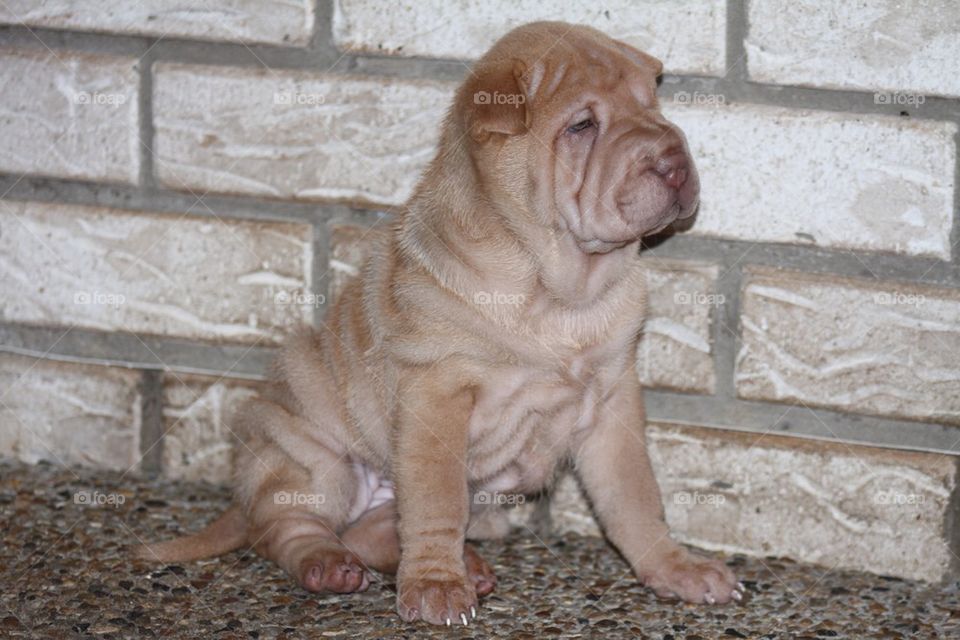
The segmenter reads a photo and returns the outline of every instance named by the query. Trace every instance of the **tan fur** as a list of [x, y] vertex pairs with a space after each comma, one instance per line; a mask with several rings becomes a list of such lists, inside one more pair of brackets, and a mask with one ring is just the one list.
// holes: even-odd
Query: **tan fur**
[[247, 541], [244, 515], [238, 507], [234, 506], [226, 511], [199, 533], [161, 543], [148, 544], [139, 549], [137, 554], [140, 559], [159, 562], [190, 561], [223, 554], [242, 547]]
[[[594, 30], [561, 23], [535, 23], [510, 32], [478, 64], [458, 92], [442, 130], [439, 150], [406, 208], [389, 229], [374, 230], [372, 256], [329, 311], [323, 327], [293, 336], [278, 359], [276, 381], [270, 397], [253, 402], [240, 414], [236, 496], [247, 544], [282, 566], [310, 590], [350, 591], [367, 588], [369, 567], [398, 572], [398, 611], [404, 619], [443, 623], [467, 620], [493, 581], [489, 568], [465, 543], [466, 531], [487, 536], [507, 531], [502, 516], [474, 504], [477, 492], [529, 493], [547, 487], [561, 464], [573, 463], [607, 533], [643, 580], [663, 595], [674, 594], [691, 601], [724, 602], [737, 595], [734, 576], [722, 563], [692, 557], [670, 540], [644, 443], [641, 392], [633, 366], [647, 292], [638, 258], [638, 239], [694, 212], [697, 178], [682, 135], [659, 114], [654, 90], [659, 61]], [[197, 558], [196, 548], [219, 552], [236, 546], [218, 523], [202, 534], [156, 547], [166, 560]], [[367, 482], [391, 479], [397, 501], [355, 514]], [[276, 496], [292, 492], [323, 497], [308, 504], [279, 504]], [[482, 94], [520, 96], [512, 104], [476, 98]], [[572, 131], [578, 119], [597, 125]]]

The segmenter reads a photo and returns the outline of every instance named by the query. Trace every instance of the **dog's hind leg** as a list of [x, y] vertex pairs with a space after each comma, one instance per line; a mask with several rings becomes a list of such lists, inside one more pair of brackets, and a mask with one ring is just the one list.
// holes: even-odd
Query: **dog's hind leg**
[[[369, 584], [369, 576], [360, 559], [343, 545], [337, 533], [345, 527], [357, 490], [357, 481], [346, 453], [319, 441], [312, 426], [273, 403], [253, 402], [243, 419], [248, 435], [240, 449], [238, 464], [238, 499], [246, 514], [248, 543], [261, 555], [276, 562], [306, 589], [316, 592], [329, 591], [343, 593], [364, 590]], [[309, 466], [304, 465], [305, 457], [309, 457]]]

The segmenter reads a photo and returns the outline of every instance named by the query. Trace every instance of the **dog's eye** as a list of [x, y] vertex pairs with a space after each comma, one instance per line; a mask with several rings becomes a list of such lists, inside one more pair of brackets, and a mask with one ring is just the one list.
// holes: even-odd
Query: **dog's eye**
[[573, 125], [567, 128], [567, 133], [577, 133], [595, 125], [595, 123], [592, 118], [588, 118]]

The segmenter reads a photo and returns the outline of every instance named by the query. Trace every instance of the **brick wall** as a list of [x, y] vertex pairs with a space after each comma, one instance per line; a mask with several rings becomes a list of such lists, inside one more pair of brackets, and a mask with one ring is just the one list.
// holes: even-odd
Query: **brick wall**
[[[667, 114], [685, 129], [702, 174], [703, 202], [695, 227], [645, 252], [652, 299], [637, 372], [646, 386], [651, 445], [669, 520], [680, 538], [711, 548], [770, 554], [931, 580], [950, 576], [959, 534], [953, 527], [960, 417], [960, 283], [956, 148], [960, 113], [960, 7], [944, 0], [917, 12], [908, 3], [762, 0], [466, 2], [417, 1], [384, 5], [366, 0], [215, 0], [188, 12], [159, 1], [7, 0], [0, 8], [0, 339], [0, 455], [164, 474], [173, 478], [225, 482], [231, 472], [229, 411], [255, 391], [271, 354], [291, 326], [322, 319], [326, 307], [363, 259], [365, 235], [403, 204], [434, 148], [439, 120], [467, 65], [513, 24], [547, 17], [591, 24], [663, 58], [667, 71], [659, 91]], [[587, 507], [568, 478], [553, 495], [553, 528], [597, 532]]]

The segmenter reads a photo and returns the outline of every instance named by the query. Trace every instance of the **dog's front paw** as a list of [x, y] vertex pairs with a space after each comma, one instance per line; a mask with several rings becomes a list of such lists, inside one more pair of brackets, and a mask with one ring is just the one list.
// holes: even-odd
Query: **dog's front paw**
[[660, 597], [671, 598], [678, 597], [691, 603], [724, 604], [732, 600], [740, 601], [743, 596], [743, 588], [732, 571], [720, 561], [692, 554], [681, 548], [677, 548], [669, 553], [650, 571], [646, 572], [642, 577], [643, 582]]
[[476, 617], [477, 597], [474, 586], [465, 577], [461, 579], [441, 579], [413, 578], [400, 581], [398, 587], [397, 610], [402, 619], [409, 622], [420, 619], [433, 624], [444, 625], [459, 624], [468, 625], [470, 621]]

